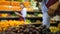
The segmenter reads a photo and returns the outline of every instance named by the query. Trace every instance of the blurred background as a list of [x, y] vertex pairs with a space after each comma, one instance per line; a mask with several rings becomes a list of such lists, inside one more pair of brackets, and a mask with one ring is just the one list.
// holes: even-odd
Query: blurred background
[[[42, 12], [41, 12], [41, 2], [42, 0], [0, 0], [0, 33], [2, 33], [3, 32], [6, 33], [6, 31], [11, 31], [14, 30], [14, 28], [17, 28], [17, 30], [19, 30], [18, 28], [20, 27], [20, 25], [23, 25], [23, 26], [21, 26], [23, 30], [23, 28], [25, 28], [27, 30], [27, 28], [29, 28], [29, 26], [33, 28], [39, 28], [40, 25], [42, 24], [42, 17], [43, 17]], [[51, 33], [59, 33], [60, 32], [60, 15], [56, 15], [54, 14], [54, 16], [53, 17], [51, 17], [50, 23], [52, 24], [50, 26]], [[16, 15], [14, 12], [20, 12], [22, 10], [20, 6], [20, 3], [23, 3], [27, 10], [27, 16], [26, 16], [26, 24], [24, 24], [24, 21], [20, 21], [18, 20], [19, 19], [19, 16]], [[27, 25], [26, 28], [25, 25]], [[7, 29], [10, 29], [10, 30]], [[28, 25], [30, 25], [28, 26]], [[13, 29], [11, 30], [11, 29]], [[23, 27], [24, 26], [24, 27]], [[15, 30], [16, 30], [16, 29]], [[35, 30], [36, 30], [36, 29]], [[17, 32], [17, 31], [16, 32]]]

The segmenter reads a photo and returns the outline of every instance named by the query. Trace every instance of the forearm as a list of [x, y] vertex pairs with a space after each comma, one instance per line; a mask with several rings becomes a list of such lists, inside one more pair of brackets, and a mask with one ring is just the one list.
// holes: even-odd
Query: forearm
[[15, 13], [16, 15], [21, 16], [22, 16], [22, 15], [16, 12]]

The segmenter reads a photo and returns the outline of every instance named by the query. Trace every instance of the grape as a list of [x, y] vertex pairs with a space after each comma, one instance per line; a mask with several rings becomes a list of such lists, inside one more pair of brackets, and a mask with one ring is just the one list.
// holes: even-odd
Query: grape
[[29, 34], [32, 34], [32, 32], [29, 32]]
[[19, 34], [23, 34], [25, 33], [21, 33]]

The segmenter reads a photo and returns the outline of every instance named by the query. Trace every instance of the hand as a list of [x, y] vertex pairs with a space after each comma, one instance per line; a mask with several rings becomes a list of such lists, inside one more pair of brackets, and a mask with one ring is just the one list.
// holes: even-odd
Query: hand
[[49, 16], [53, 16], [55, 12], [55, 10], [50, 8], [48, 10], [48, 14]]

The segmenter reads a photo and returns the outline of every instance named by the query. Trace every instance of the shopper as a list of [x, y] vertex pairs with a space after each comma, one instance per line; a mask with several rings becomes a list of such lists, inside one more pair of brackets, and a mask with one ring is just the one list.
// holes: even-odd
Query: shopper
[[21, 21], [22, 20], [26, 22], [26, 17], [27, 11], [23, 3], [21, 3], [20, 6], [22, 9], [19, 13], [17, 12], [14, 13], [20, 17], [19, 20]]
[[42, 14], [43, 12], [43, 16], [42, 19], [43, 17], [42, 25], [47, 27], [48, 29], [50, 25], [50, 16], [48, 14], [48, 7], [47, 9], [46, 5], [48, 1], [49, 0], [42, 0], [41, 4]]
[[[49, 13], [51, 9], [52, 8], [48, 8], [57, 2], [59, 1], [57, 0], [42, 0], [41, 5], [41, 7], [43, 15], [43, 19], [42, 23], [43, 27], [42, 25], [43, 29], [44, 27], [48, 29], [49, 31], [50, 23], [50, 18], [52, 14], [53, 13]], [[52, 12], [54, 13], [53, 10]]]

